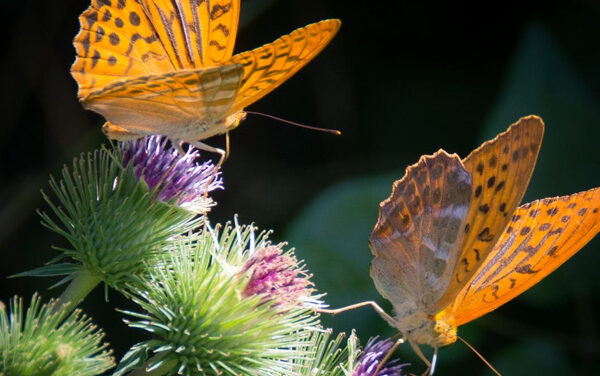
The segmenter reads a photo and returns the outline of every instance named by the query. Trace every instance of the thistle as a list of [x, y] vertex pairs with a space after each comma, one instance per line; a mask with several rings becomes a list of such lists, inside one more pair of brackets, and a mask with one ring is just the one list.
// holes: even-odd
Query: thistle
[[378, 341], [378, 337], [377, 336], [370, 339], [367, 343], [363, 351], [358, 360], [358, 363], [351, 376], [402, 376], [407, 374], [402, 372], [403, 368], [409, 364], [399, 364], [399, 359], [389, 360], [384, 359], [394, 344], [394, 342], [388, 339]]
[[136, 368], [156, 375], [178, 373], [188, 375], [239, 374], [256, 375], [297, 375], [297, 360], [313, 356], [309, 340], [319, 321], [311, 310], [300, 305], [286, 304], [284, 310], [276, 296], [266, 300], [264, 294], [246, 294], [248, 281], [242, 272], [256, 250], [271, 247], [266, 231], [256, 235], [253, 226], [241, 226], [237, 224], [211, 227], [206, 223], [203, 232], [182, 238], [156, 266], [144, 283], [135, 285], [128, 295], [144, 312], [124, 312], [134, 319], [126, 321], [128, 325], [151, 333], [152, 338], [133, 347], [121, 362], [115, 375], [122, 375]]
[[[211, 190], [221, 187], [217, 169], [208, 162], [197, 166], [193, 160], [198, 153], [190, 152], [181, 157], [172, 149], [165, 149], [165, 143], [154, 137], [121, 145], [109, 150], [104, 148], [75, 159], [71, 169], [64, 167], [61, 181], [51, 178], [50, 185], [58, 201], [57, 205], [47, 194], [43, 195], [55, 216], [40, 212], [43, 225], [65, 237], [70, 244], [70, 248], [55, 248], [63, 254], [43, 267], [19, 274], [19, 276], [44, 276], [65, 275], [59, 284], [72, 281], [61, 297], [61, 302], [75, 305], [82, 299], [100, 282], [119, 290], [136, 281], [135, 276], [146, 273], [147, 266], [156, 262], [166, 251], [170, 242], [180, 234], [187, 233], [200, 225], [203, 219], [196, 214], [201, 209], [207, 209], [213, 204], [206, 195]], [[61, 259], [69, 262], [58, 263]]]
[[330, 339], [332, 332], [330, 328], [326, 330], [321, 330], [313, 331], [312, 335], [309, 340], [311, 345], [308, 347], [314, 351], [314, 356], [304, 358], [299, 364], [299, 368], [301, 376], [348, 376], [347, 370], [352, 369], [357, 357], [360, 352], [357, 347], [358, 341], [354, 333], [344, 343], [345, 333], [338, 334], [334, 339]]
[[63, 309], [59, 308], [56, 301], [41, 305], [40, 298], [34, 295], [25, 314], [22, 298], [13, 298], [7, 313], [5, 305], [0, 303], [0, 375], [41, 376], [57, 376], [78, 375], [85, 376], [98, 375], [113, 367], [114, 363], [111, 353], [106, 344], [101, 343], [104, 334], [92, 324], [90, 319], [82, 315], [80, 311], [73, 312], [65, 320], [61, 319], [64, 315]]
[[273, 304], [285, 307], [296, 306], [318, 307], [325, 305], [319, 300], [319, 296], [311, 296], [315, 290], [308, 274], [298, 262], [293, 252], [283, 253], [282, 248], [284, 244], [278, 244], [257, 248], [241, 269], [240, 275], [247, 275], [248, 281], [242, 293], [245, 298], [255, 295], [261, 295], [263, 302], [271, 301]]
[[183, 155], [174, 147], [167, 147], [168, 139], [157, 136], [150, 136], [122, 144], [123, 154], [123, 161], [126, 166], [131, 161], [135, 175], [138, 180], [144, 180], [151, 190], [156, 189], [158, 199], [164, 201], [174, 201], [178, 205], [192, 212], [200, 214], [206, 213], [215, 203], [206, 194], [216, 189], [222, 189], [223, 185], [218, 168], [208, 161], [198, 165], [195, 161], [201, 156], [197, 148], [190, 148]]

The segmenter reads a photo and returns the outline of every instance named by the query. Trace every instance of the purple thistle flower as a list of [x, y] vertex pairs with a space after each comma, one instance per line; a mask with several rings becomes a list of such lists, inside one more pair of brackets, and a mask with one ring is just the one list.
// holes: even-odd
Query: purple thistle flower
[[167, 139], [159, 136], [148, 136], [143, 138], [122, 144], [123, 154], [123, 161], [126, 166], [131, 160], [132, 162], [136, 178], [144, 180], [151, 190], [157, 188], [159, 192], [157, 198], [165, 202], [176, 198], [176, 203], [183, 208], [192, 212], [199, 213], [206, 213], [214, 203], [206, 194], [210, 191], [223, 188], [219, 168], [213, 165], [212, 161], [207, 161], [201, 164], [195, 162], [200, 155], [197, 149], [191, 147], [183, 156], [173, 147], [166, 148]]
[[270, 245], [256, 249], [253, 255], [242, 268], [240, 274], [248, 273], [250, 277], [242, 296], [264, 295], [263, 302], [272, 301], [278, 306], [290, 307], [297, 306], [319, 306], [318, 297], [310, 296], [315, 290], [310, 287], [314, 284], [309, 280], [310, 276], [299, 266], [296, 257], [291, 253], [283, 253], [280, 245]]
[[403, 376], [402, 368], [409, 364], [398, 364], [400, 359], [389, 360], [381, 367], [376, 375], [374, 373], [377, 368], [392, 347], [394, 342], [388, 339], [377, 341], [378, 337], [377, 335], [369, 340], [358, 360], [358, 364], [354, 371], [353, 376]]

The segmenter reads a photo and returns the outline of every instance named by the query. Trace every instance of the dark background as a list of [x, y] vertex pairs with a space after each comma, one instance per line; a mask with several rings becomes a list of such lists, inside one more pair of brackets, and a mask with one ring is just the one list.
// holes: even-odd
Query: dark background
[[[213, 223], [229, 220], [238, 212], [241, 223], [255, 222], [261, 229], [274, 228], [274, 240], [287, 240], [307, 263], [317, 285], [333, 307], [373, 298], [383, 304], [367, 274], [371, 258], [366, 239], [377, 218], [377, 203], [389, 195], [392, 181], [402, 176], [405, 167], [440, 148], [463, 156], [522, 116], [534, 113], [543, 117], [547, 128], [538, 164], [525, 200], [568, 194], [599, 186], [600, 94], [600, 5], [594, 1], [484, 2], [478, 1], [418, 2], [325, 0], [242, 0], [241, 23], [236, 46], [237, 53], [256, 47], [311, 22], [330, 17], [342, 18], [342, 28], [329, 47], [297, 75], [249, 109], [317, 126], [340, 129], [344, 134], [338, 137], [300, 129], [251, 115], [231, 135], [232, 153], [223, 170], [226, 189], [214, 195], [219, 204], [209, 216]], [[3, 81], [0, 93], [0, 272], [3, 302], [15, 293], [27, 298], [36, 290], [49, 297], [60, 292], [46, 289], [54, 281], [3, 277], [35, 267], [57, 255], [49, 247], [63, 244], [61, 239], [40, 226], [35, 210], [46, 208], [38, 190], [48, 190], [47, 179], [80, 152], [92, 150], [106, 141], [100, 130], [102, 117], [83, 110], [76, 98], [76, 86], [68, 71], [75, 55], [71, 42], [78, 29], [77, 16], [89, 5], [87, 0], [2, 1], [0, 65]], [[561, 374], [596, 374], [600, 372], [599, 294], [600, 240], [595, 239], [567, 264], [531, 290], [496, 311], [463, 327], [458, 331], [506, 375]], [[112, 291], [106, 303], [103, 288], [98, 288], [82, 306], [105, 331], [119, 358], [140, 334], [127, 328], [112, 308], [128, 305]], [[327, 325], [346, 332], [355, 327], [364, 343], [371, 335], [391, 336], [395, 332], [367, 308], [326, 320]], [[441, 350], [437, 374], [492, 374], [472, 352], [459, 343]], [[414, 363], [413, 373], [425, 368], [406, 346], [399, 356]], [[207, 140], [210, 145], [223, 146], [223, 137]]]

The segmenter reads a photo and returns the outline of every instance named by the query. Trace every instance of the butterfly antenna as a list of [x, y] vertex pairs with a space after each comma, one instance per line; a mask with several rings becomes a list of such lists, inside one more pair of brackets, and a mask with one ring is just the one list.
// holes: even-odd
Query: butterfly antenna
[[502, 376], [483, 356], [471, 345], [465, 340], [459, 336], [457, 334], [457, 338], [459, 339], [469, 348], [498, 376]]
[[337, 130], [315, 127], [295, 122], [274, 116], [258, 112], [250, 111], [244, 111], [248, 114], [258, 115], [286, 123], [292, 125], [307, 129], [328, 133], [336, 135], [341, 135], [341, 131]]

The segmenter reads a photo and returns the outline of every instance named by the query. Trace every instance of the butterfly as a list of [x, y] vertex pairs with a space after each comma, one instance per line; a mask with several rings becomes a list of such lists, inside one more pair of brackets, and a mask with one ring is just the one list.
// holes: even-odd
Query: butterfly
[[600, 231], [600, 187], [567, 196], [542, 199], [517, 207], [523, 196], [534, 168], [544, 132], [544, 123], [538, 116], [528, 116], [521, 119], [491, 141], [487, 141], [464, 159], [441, 150], [432, 155], [420, 157], [419, 162], [407, 168], [404, 177], [394, 183], [391, 196], [381, 203], [379, 217], [368, 241], [373, 255], [370, 274], [379, 293], [393, 304], [394, 315], [390, 316], [372, 301], [328, 312], [333, 313], [369, 304], [392, 326], [399, 330], [403, 340], [408, 341], [433, 372], [435, 356], [430, 364], [417, 345], [428, 345], [436, 349], [454, 343], [457, 339], [457, 328], [501, 306], [537, 283], [571, 257]]
[[107, 119], [102, 129], [109, 138], [124, 141], [152, 134], [165, 135], [173, 141], [191, 143], [202, 149], [220, 153], [223, 159], [224, 151], [199, 142], [212, 136], [225, 133], [237, 127], [246, 115], [244, 108], [266, 95], [293, 75], [319, 53], [331, 40], [341, 25], [338, 19], [330, 19], [308, 25], [261, 47], [232, 56], [240, 11], [240, 0], [92, 0], [91, 6], [80, 15], [81, 30], [74, 39], [76, 59], [70, 70], [78, 85], [78, 97], [85, 107], [103, 115]]

